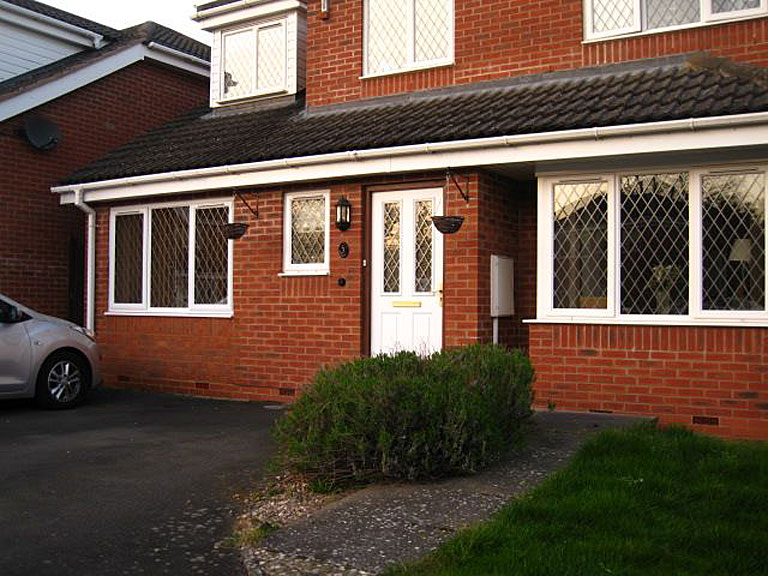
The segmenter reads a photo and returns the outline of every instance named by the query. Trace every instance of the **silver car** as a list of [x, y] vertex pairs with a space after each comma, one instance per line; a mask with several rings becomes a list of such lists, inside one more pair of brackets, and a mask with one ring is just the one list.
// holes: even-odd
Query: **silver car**
[[82, 402], [89, 390], [100, 383], [99, 363], [100, 353], [92, 333], [76, 324], [36, 312], [0, 294], [0, 399], [21, 398], [35, 398], [38, 403], [47, 408], [57, 409], [73, 407]]

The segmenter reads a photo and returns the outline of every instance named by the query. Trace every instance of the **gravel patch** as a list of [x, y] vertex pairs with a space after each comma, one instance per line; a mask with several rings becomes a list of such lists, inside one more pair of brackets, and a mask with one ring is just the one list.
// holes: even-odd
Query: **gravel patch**
[[[257, 544], [244, 550], [244, 560], [250, 576], [324, 575], [357, 575], [377, 574], [392, 565], [415, 560], [427, 554], [462, 528], [486, 519], [512, 499], [530, 490], [568, 462], [578, 448], [589, 436], [604, 429], [635, 424], [639, 419], [600, 414], [582, 414], [559, 412], [539, 412], [534, 415], [526, 444], [496, 466], [475, 476], [422, 484], [375, 485], [340, 497], [334, 501], [322, 499], [298, 506], [301, 510], [295, 514], [287, 512], [292, 504], [284, 498], [274, 505], [281, 517], [274, 522], [263, 515], [259, 520], [281, 528], [265, 535]], [[261, 511], [268, 512], [270, 504], [262, 506]], [[304, 495], [306, 486], [295, 490]]]

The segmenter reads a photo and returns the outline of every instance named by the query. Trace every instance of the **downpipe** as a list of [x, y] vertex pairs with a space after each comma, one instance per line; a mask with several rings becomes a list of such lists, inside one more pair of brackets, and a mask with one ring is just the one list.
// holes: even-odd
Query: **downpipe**
[[87, 247], [86, 270], [86, 330], [95, 331], [95, 281], [96, 231], [96, 211], [83, 201], [83, 189], [80, 187], [75, 190], [74, 205], [87, 215]]

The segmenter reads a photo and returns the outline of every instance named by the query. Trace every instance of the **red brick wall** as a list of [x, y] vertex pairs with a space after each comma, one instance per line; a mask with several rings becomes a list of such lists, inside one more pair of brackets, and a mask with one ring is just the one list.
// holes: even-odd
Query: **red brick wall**
[[703, 50], [709, 50], [715, 55], [764, 66], [768, 65], [768, 19], [764, 18], [630, 38], [582, 44], [582, 0], [538, 0], [534, 2], [522, 2], [518, 0], [456, 0], [455, 5], [455, 65], [446, 67], [361, 80], [363, 61], [363, 0], [348, 0], [333, 2], [330, 19], [322, 20], [319, 14], [320, 0], [309, 0], [307, 105], [315, 106], [443, 86], [567, 69]]
[[[146, 131], [170, 120], [184, 111], [207, 103], [208, 79], [152, 63], [140, 62], [1, 124], [0, 153], [4, 168], [0, 177], [0, 205], [4, 209], [0, 221], [0, 291], [42, 312], [64, 317], [70, 314], [69, 244], [73, 237], [80, 243], [80, 255], [82, 251], [84, 217], [75, 208], [59, 206], [57, 197], [51, 194], [50, 187], [72, 172]], [[17, 132], [27, 114], [43, 114], [58, 124], [63, 135], [56, 149], [45, 152], [35, 150]]]
[[[362, 207], [369, 185], [411, 187], [442, 185], [440, 176], [423, 176], [410, 182], [404, 178], [329, 184], [309, 189], [330, 189], [332, 207], [343, 193], [353, 205], [353, 222], [350, 230], [342, 233], [331, 225], [330, 277], [281, 277], [283, 238], [283, 193], [302, 188], [281, 188], [248, 192], [246, 198], [259, 208], [259, 221], [254, 221], [242, 203], [236, 200], [237, 221], [249, 220], [251, 226], [247, 234], [235, 243], [235, 315], [230, 319], [107, 316], [108, 262], [108, 208], [100, 207], [97, 252], [97, 334], [102, 347], [107, 385], [149, 388], [168, 392], [245, 399], [290, 400], [321, 366], [338, 363], [364, 354], [368, 346], [364, 323], [365, 290], [362, 260], [366, 257]], [[489, 228], [477, 227], [479, 210], [487, 195], [506, 193], [508, 188], [490, 177], [472, 174], [466, 187], [472, 199], [468, 206], [453, 185], [445, 192], [445, 213], [465, 215], [466, 220], [459, 234], [445, 236], [444, 279], [444, 343], [447, 347], [490, 340], [490, 320], [478, 321], [479, 315], [488, 315], [488, 249], [479, 258], [481, 241], [489, 235]], [[341, 259], [336, 248], [342, 240], [350, 245], [350, 257]], [[338, 278], [346, 278], [346, 286], [338, 287]], [[499, 242], [506, 242], [506, 234], [498, 234]]]
[[663, 424], [681, 423], [702, 431], [730, 437], [768, 439], [768, 330], [755, 328], [675, 327], [565, 325], [537, 325], [530, 326], [530, 354], [537, 372], [535, 385], [537, 404], [545, 408], [550, 401], [559, 409], [587, 411], [593, 410], [658, 417]]

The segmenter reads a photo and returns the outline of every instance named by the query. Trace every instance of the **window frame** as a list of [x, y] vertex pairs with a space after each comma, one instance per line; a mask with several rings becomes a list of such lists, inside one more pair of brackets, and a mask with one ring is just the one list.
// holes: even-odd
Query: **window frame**
[[[195, 304], [195, 263], [196, 217], [198, 209], [226, 208], [228, 212], [228, 222], [232, 224], [234, 216], [234, 201], [230, 198], [183, 201], [157, 203], [111, 208], [109, 214], [108, 315], [215, 317], [232, 317], [234, 308], [233, 301], [234, 251], [233, 240], [228, 240], [227, 285], [227, 304]], [[179, 208], [185, 207], [189, 210], [188, 243], [187, 306], [182, 308], [155, 307], [151, 306], [151, 267], [152, 229], [151, 214], [153, 210], [167, 208]], [[115, 302], [115, 222], [119, 216], [142, 214], [143, 220], [142, 272], [142, 298], [140, 303], [123, 303]]]
[[416, 0], [408, 0], [410, 4], [408, 13], [407, 36], [406, 40], [407, 60], [405, 66], [397, 69], [377, 72], [370, 72], [368, 59], [369, 51], [369, 35], [368, 26], [370, 21], [369, 12], [370, 0], [363, 0], [363, 51], [362, 74], [361, 79], [373, 78], [453, 65], [455, 61], [455, 0], [445, 0], [449, 6], [448, 53], [446, 57], [427, 61], [415, 61], [416, 48], [415, 41], [416, 34], [415, 30], [416, 22], [415, 17], [416, 7]]
[[[693, 167], [680, 166], [618, 171], [614, 173], [556, 174], [540, 175], [538, 179], [537, 252], [537, 322], [545, 322], [659, 325], [755, 325], [768, 326], [768, 164], [751, 164], [749, 165]], [[623, 176], [666, 173], [687, 172], [689, 176], [689, 204], [688, 208], [689, 228], [688, 256], [689, 260], [688, 314], [622, 314], [621, 309], [621, 244], [620, 181]], [[703, 288], [703, 218], [702, 179], [709, 175], [740, 174], [760, 172], [764, 175], [765, 239], [764, 310], [705, 310]], [[553, 195], [554, 185], [561, 183], [593, 181], [608, 179], [608, 242], [607, 309], [558, 309], [554, 307], [553, 275], [554, 242]]]
[[[283, 269], [279, 276], [295, 276], [330, 275], [330, 192], [326, 190], [310, 191], [292, 192], [284, 194], [283, 201]], [[292, 212], [291, 208], [293, 200], [310, 199], [317, 198], [323, 198], [325, 203], [324, 218], [324, 263], [297, 264], [291, 263], [292, 247]]]
[[761, 0], [758, 8], [720, 14], [713, 13], [711, 7], [712, 0], [699, 0], [700, 8], [700, 16], [699, 21], [650, 29], [644, 28], [646, 15], [645, 0], [634, 0], [635, 8], [635, 21], [632, 26], [622, 29], [596, 33], [592, 31], [593, 25], [593, 5], [596, 0], [583, 0], [583, 41], [588, 42], [635, 36], [639, 36], [713, 25], [733, 21], [733, 22], [768, 16], [768, 0]]
[[[219, 43], [220, 47], [218, 61], [219, 66], [218, 79], [219, 92], [217, 101], [219, 104], [230, 103], [255, 98], [285, 93], [288, 89], [288, 25], [287, 18], [283, 17], [261, 21], [256, 23], [227, 29], [219, 33]], [[226, 97], [225, 86], [226, 44], [226, 37], [241, 33], [246, 31], [250, 32], [254, 46], [253, 71], [254, 85], [249, 93], [232, 97]], [[258, 61], [259, 57], [258, 42], [258, 34], [260, 29], [273, 27], [278, 26], [282, 28], [283, 50], [283, 83], [281, 87], [273, 87], [263, 90], [258, 90]]]

